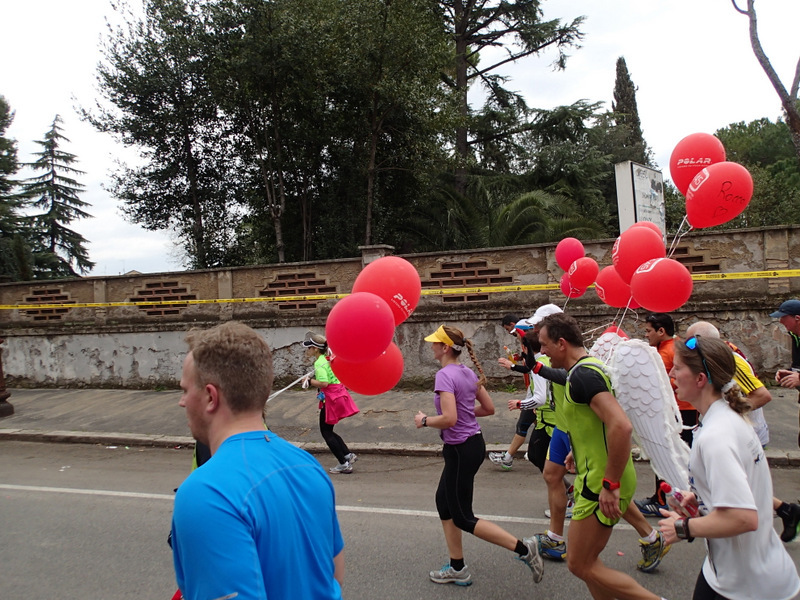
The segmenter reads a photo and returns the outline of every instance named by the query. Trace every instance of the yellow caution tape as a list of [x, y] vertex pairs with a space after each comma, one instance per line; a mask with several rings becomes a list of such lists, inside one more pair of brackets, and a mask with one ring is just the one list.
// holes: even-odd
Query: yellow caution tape
[[[0, 305], [0, 310], [36, 310], [49, 309], [127, 307], [150, 308], [175, 305], [216, 304], [226, 304], [256, 302], [290, 302], [339, 299], [349, 295], [347, 292], [336, 294], [324, 294], [270, 297], [214, 299], [156, 300], [145, 300], [133, 302], [110, 302], [80, 303], [76, 302], [31, 304]], [[466, 294], [522, 292], [531, 291], [552, 291], [561, 289], [559, 284], [531, 284], [525, 285], [486, 286], [475, 287], [423, 289], [420, 293], [424, 296], [441, 296]], [[710, 281], [777, 278], [800, 277], [800, 269], [790, 269], [748, 272], [692, 274], [693, 281]]]

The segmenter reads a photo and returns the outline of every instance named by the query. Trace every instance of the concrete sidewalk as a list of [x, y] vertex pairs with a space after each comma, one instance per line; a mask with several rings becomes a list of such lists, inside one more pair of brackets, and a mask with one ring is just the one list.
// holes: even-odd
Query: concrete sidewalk
[[[183, 409], [178, 406], [180, 391], [99, 390], [95, 389], [12, 389], [8, 402], [14, 406], [15, 414], [0, 419], [0, 440], [50, 441], [135, 446], [189, 447], [193, 445]], [[417, 411], [433, 413], [433, 394], [429, 392], [392, 391], [378, 396], [353, 395], [362, 412], [337, 424], [336, 430], [356, 453], [437, 454], [442, 447], [436, 429], [416, 429], [412, 418]], [[270, 428], [286, 439], [314, 453], [328, 451], [319, 434], [317, 401], [313, 390], [298, 389], [282, 393], [270, 402], [267, 409], [267, 421]], [[800, 466], [800, 450], [797, 446], [798, 424], [797, 392], [772, 388], [773, 401], [764, 408], [772, 439], [766, 453], [772, 466]], [[496, 408], [496, 415], [479, 420], [489, 450], [505, 450], [512, 438], [518, 411], [507, 411], [508, 400], [521, 398], [523, 393], [491, 392]]]

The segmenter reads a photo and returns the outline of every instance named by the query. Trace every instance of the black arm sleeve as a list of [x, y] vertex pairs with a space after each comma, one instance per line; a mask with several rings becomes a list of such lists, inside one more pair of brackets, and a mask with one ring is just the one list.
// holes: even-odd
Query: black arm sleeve
[[511, 370], [517, 372], [524, 374], [530, 373], [531, 369], [527, 366], [523, 364], [515, 364], [511, 366]]
[[556, 384], [565, 385], [567, 381], [567, 371], [564, 369], [556, 369], [539, 363], [541, 365], [537, 374], [546, 379]]

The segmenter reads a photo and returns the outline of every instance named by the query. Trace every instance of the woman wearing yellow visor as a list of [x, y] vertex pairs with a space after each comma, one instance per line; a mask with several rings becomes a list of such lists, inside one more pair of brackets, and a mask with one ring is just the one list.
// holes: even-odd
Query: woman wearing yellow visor
[[[439, 429], [444, 445], [443, 450], [444, 466], [435, 499], [451, 561], [439, 570], [430, 572], [430, 579], [437, 583], [452, 583], [463, 586], [472, 584], [471, 575], [464, 561], [462, 542], [462, 531], [466, 531], [484, 540], [516, 552], [518, 556], [532, 571], [534, 582], [539, 583], [543, 574], [543, 563], [536, 536], [520, 540], [492, 522], [475, 517], [472, 507], [475, 476], [486, 456], [486, 446], [476, 417], [494, 415], [494, 405], [485, 387], [486, 378], [474, 352], [472, 344], [458, 329], [443, 325], [424, 340], [432, 343], [433, 356], [443, 367], [436, 373], [434, 403], [436, 414], [429, 416], [420, 411], [415, 416], [416, 428], [429, 427]], [[480, 374], [480, 378], [469, 368], [458, 361], [464, 348]]]

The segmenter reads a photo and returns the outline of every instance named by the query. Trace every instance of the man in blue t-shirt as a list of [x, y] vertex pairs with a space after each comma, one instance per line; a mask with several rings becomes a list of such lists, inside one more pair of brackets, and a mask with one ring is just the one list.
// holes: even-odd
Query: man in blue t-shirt
[[189, 476], [177, 491], [172, 524], [172, 545], [177, 584], [187, 600], [219, 598], [341, 599], [341, 584], [344, 568], [343, 541], [335, 509], [335, 493], [329, 478], [315, 458], [264, 428], [263, 409], [272, 385], [272, 364], [269, 346], [254, 330], [240, 323], [231, 322], [203, 331], [191, 331], [187, 337], [190, 350], [183, 363], [180, 406], [184, 407], [193, 437], [211, 448], [212, 458]]

